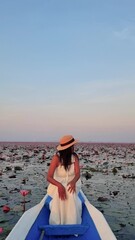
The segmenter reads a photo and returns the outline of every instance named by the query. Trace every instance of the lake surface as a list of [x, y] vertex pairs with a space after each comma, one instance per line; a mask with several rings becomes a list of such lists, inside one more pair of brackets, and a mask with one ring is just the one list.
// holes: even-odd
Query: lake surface
[[[75, 146], [76, 153], [79, 155], [81, 169], [82, 189], [85, 194], [91, 203], [103, 213], [111, 228], [118, 240], [135, 240], [135, 144], [85, 143], [80, 143]], [[23, 213], [23, 198], [19, 190], [29, 190], [30, 192], [25, 198], [26, 203], [25, 204], [26, 210], [40, 202], [43, 197], [46, 193], [47, 185], [46, 176], [51, 159], [56, 150], [56, 143], [0, 143], [0, 228], [3, 228], [3, 232], [0, 235], [0, 239], [4, 240]], [[10, 211], [6, 213], [2, 211], [4, 205], [8, 205], [10, 207]]]

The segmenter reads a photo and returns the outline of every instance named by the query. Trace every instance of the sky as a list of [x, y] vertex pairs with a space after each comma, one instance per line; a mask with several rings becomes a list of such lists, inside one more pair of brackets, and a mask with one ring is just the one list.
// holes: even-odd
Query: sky
[[57, 141], [64, 135], [71, 134], [80, 141], [93, 142], [118, 142], [135, 143], [135, 0], [129, 0], [25, 0], [21, 1], [15, 0], [1, 0], [0, 3], [0, 141]]

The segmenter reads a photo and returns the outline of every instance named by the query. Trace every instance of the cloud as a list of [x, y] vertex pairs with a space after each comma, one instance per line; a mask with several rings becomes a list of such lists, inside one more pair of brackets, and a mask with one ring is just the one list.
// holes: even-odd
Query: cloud
[[126, 27], [118, 31], [114, 31], [114, 35], [118, 38], [124, 40], [135, 40], [135, 27], [133, 26], [129, 26], [131, 27]]
[[135, 86], [135, 84], [134, 80], [130, 79], [110, 79], [112, 78], [103, 80], [102, 79], [94, 81], [85, 82], [85, 84], [80, 84], [78, 87], [78, 94], [83, 97], [85, 98], [89, 96], [90, 97], [99, 97], [108, 95], [111, 96], [115, 96], [120, 93], [122, 94], [123, 93], [132, 92]]

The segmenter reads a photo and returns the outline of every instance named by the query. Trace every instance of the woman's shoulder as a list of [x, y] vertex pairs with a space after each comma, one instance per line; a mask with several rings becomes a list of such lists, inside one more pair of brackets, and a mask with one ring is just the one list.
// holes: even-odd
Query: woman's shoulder
[[52, 160], [53, 164], [55, 162], [56, 165], [59, 165], [60, 159], [59, 154], [57, 152], [53, 155]]
[[75, 155], [73, 156], [78, 157], [77, 153], [75, 152], [73, 152], [72, 155]]
[[58, 151], [53, 155], [56, 155], [59, 159], [60, 157], [60, 153]]

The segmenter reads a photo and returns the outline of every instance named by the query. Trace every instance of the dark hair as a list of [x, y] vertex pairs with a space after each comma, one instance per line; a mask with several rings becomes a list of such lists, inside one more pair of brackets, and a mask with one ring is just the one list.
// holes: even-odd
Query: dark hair
[[59, 152], [60, 156], [60, 161], [61, 163], [64, 167], [67, 172], [69, 165], [71, 165], [71, 155], [73, 154], [72, 149], [72, 147], [70, 147], [64, 150], [60, 150]]

